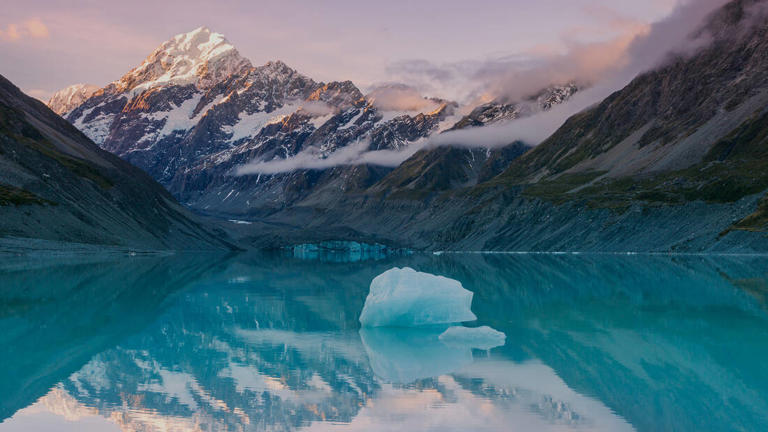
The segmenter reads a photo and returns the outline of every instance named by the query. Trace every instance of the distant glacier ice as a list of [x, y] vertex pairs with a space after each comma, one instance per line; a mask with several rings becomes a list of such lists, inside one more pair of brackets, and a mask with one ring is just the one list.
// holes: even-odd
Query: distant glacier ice
[[359, 320], [363, 327], [411, 327], [457, 323], [478, 319], [471, 310], [473, 293], [465, 289], [459, 281], [413, 270], [415, 269], [407, 268], [392, 268], [373, 279]]
[[305, 260], [316, 260], [326, 262], [354, 262], [372, 260], [379, 260], [392, 256], [409, 255], [412, 251], [405, 249], [401, 249], [391, 248], [385, 245], [377, 243], [370, 244], [351, 241], [324, 241], [326, 242], [298, 244], [285, 249], [291, 253], [294, 258]]

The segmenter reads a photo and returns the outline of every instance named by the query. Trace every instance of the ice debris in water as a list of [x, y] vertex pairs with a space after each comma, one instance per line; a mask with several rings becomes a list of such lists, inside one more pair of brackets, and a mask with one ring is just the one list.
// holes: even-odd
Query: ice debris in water
[[462, 346], [487, 350], [505, 344], [506, 335], [488, 326], [474, 327], [474, 328], [454, 326], [449, 328], [439, 335], [439, 340], [445, 344], [451, 346]]
[[465, 289], [459, 281], [440, 276], [420, 272], [407, 268], [392, 268], [373, 279], [360, 318], [363, 327], [410, 327], [440, 324], [456, 323], [477, 320], [476, 316], [470, 311], [473, 293]]

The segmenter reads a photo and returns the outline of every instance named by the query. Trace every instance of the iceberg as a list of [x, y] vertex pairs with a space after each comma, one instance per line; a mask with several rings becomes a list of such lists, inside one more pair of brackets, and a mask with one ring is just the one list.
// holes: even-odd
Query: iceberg
[[459, 281], [414, 270], [407, 268], [392, 268], [373, 279], [359, 320], [363, 327], [412, 327], [473, 321], [477, 319], [471, 309], [473, 293], [465, 289]]
[[504, 345], [506, 340], [505, 334], [488, 326], [477, 327], [473, 328], [457, 326], [452, 326], [439, 335], [438, 339], [446, 345], [457, 347], [465, 347], [488, 350], [492, 348]]

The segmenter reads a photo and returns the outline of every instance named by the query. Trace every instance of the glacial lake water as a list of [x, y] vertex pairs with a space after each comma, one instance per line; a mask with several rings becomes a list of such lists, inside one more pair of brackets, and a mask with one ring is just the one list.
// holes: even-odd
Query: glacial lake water
[[[687, 256], [415, 254], [390, 258], [270, 254], [221, 255], [205, 254], [163, 256], [1, 257], [0, 262], [0, 431], [632, 431], [768, 431], [768, 259], [759, 257]], [[429, 329], [361, 329], [358, 320], [372, 278], [393, 267], [407, 267], [460, 281], [474, 296], [471, 309], [479, 319], [467, 326], [487, 325], [506, 334], [506, 343], [489, 351], [442, 344]]]

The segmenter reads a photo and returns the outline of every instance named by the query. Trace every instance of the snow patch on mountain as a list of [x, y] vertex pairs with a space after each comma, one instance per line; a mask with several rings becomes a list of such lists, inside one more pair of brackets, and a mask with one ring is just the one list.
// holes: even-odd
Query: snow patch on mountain
[[109, 135], [111, 126], [115, 116], [114, 114], [110, 114], [102, 113], [89, 120], [86, 123], [85, 120], [94, 110], [101, 107], [97, 106], [98, 107], [91, 108], [85, 111], [74, 124], [75, 127], [81, 131], [93, 141], [99, 145], [103, 144], [105, 140]]
[[265, 126], [277, 123], [281, 121], [287, 116], [295, 112], [300, 105], [296, 102], [288, 103], [270, 112], [255, 112], [251, 114], [243, 112], [239, 114], [237, 124], [222, 127], [222, 131], [231, 135], [230, 141], [235, 142], [245, 138], [257, 135]]
[[146, 135], [142, 140], [149, 139], [154, 140], [158, 140], [177, 131], [187, 131], [193, 128], [204, 114], [204, 110], [195, 116], [194, 111], [202, 98], [202, 94], [198, 93], [177, 106], [175, 104], [171, 110], [144, 114], [144, 117], [151, 120], [163, 122], [163, 127], [154, 136], [150, 134]]

